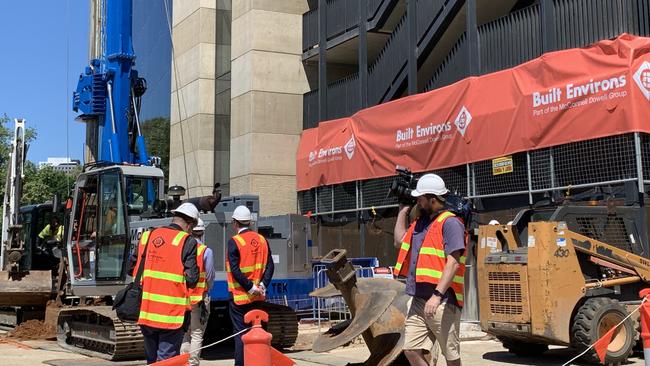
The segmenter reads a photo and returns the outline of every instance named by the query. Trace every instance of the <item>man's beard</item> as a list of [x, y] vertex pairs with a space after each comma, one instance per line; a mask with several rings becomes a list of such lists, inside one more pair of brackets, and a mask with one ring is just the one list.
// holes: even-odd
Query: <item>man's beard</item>
[[430, 209], [424, 208], [423, 207], [419, 207], [419, 213], [420, 217], [429, 217], [434, 212]]

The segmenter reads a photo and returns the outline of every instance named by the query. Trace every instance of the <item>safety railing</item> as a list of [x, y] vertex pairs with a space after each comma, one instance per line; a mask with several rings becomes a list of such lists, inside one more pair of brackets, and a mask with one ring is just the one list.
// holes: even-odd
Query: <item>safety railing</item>
[[[614, 38], [623, 33], [629, 33], [642, 36], [650, 36], [650, 0], [620, 0], [602, 1], [580, 0], [554, 0], [550, 14], [552, 27], [546, 31], [550, 39], [549, 50], [582, 47], [604, 39]], [[539, 4], [534, 4], [482, 25], [478, 27], [479, 70], [481, 74], [492, 72], [515, 66], [539, 56], [544, 52], [541, 10]], [[463, 34], [430, 79], [425, 89], [430, 90], [448, 85], [469, 76], [468, 53], [465, 34]]]
[[[349, 309], [342, 296], [336, 296], [334, 297], [325, 299], [317, 298], [312, 298], [313, 306], [313, 318], [317, 321], [320, 333], [322, 330], [322, 320], [337, 321], [343, 321], [351, 318], [351, 314]], [[314, 277], [314, 290], [323, 288], [330, 284], [329, 280], [326, 275], [326, 269], [325, 265], [314, 265], [313, 269]], [[371, 278], [375, 275], [373, 267], [363, 267], [355, 266], [356, 274], [357, 278]]]
[[[382, 23], [394, 9], [399, 0], [368, 0], [366, 9], [361, 9], [362, 2], [358, 0], [326, 0], [326, 7], [327, 16], [326, 35], [328, 42], [359, 27], [361, 21], [367, 21], [366, 29], [371, 31], [382, 24]], [[307, 52], [319, 45], [319, 9], [315, 8], [303, 14], [303, 52]], [[350, 34], [350, 38], [356, 35]]]
[[319, 89], [315, 89], [308, 92], [303, 95], [303, 129], [317, 127], [319, 119]]

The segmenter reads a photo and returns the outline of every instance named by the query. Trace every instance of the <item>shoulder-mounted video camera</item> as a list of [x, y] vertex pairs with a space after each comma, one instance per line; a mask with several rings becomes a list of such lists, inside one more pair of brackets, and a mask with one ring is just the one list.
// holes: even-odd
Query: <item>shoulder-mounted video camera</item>
[[[398, 166], [396, 168], [397, 176], [389, 189], [389, 196], [395, 196], [400, 204], [412, 206], [416, 205], [417, 199], [410, 194], [416, 188], [419, 178], [415, 177], [409, 168]], [[445, 202], [445, 210], [452, 212], [463, 220], [466, 226], [470, 224], [472, 209], [472, 205], [471, 201], [458, 194], [450, 192], [444, 196]]]
[[409, 205], [411, 206], [416, 204], [416, 199], [410, 194], [416, 187], [418, 180], [414, 175], [409, 168], [398, 166], [396, 168], [396, 172], [398, 176], [392, 183], [389, 189], [389, 196], [395, 196], [400, 204]]

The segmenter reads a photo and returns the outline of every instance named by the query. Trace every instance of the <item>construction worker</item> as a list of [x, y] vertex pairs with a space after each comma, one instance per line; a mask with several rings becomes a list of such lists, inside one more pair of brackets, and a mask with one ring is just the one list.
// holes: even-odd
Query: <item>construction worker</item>
[[461, 365], [459, 332], [461, 311], [463, 305], [465, 261], [465, 227], [461, 220], [452, 213], [445, 210], [445, 196], [448, 192], [443, 180], [435, 174], [427, 174], [420, 178], [411, 196], [416, 197], [420, 213], [420, 217], [409, 226], [408, 217], [411, 207], [400, 205], [394, 233], [395, 244], [399, 249], [398, 259], [394, 269], [394, 275], [406, 277], [406, 293], [412, 297], [405, 323], [405, 336], [404, 353], [412, 366], [428, 366], [427, 355], [437, 341], [448, 365], [455, 366]]
[[42, 230], [37, 236], [43, 241], [51, 241], [62, 242], [63, 238], [63, 227], [60, 223], [60, 220], [56, 217], [52, 216], [50, 220], [49, 224], [45, 226]]
[[[237, 234], [229, 240], [227, 250], [226, 265], [228, 288], [232, 295], [232, 299], [229, 305], [231, 319], [235, 333], [245, 329], [244, 318], [245, 314], [251, 310], [259, 308], [265, 299], [266, 291], [272, 279], [274, 267], [270, 249], [266, 240], [263, 236], [254, 231], [250, 230], [251, 212], [246, 206], [237, 206], [233, 213], [233, 227]], [[243, 346], [240, 334], [235, 339], [235, 366], [244, 366]]]
[[180, 354], [181, 342], [190, 322], [190, 290], [197, 285], [199, 278], [199, 269], [197, 263], [197, 242], [189, 233], [198, 222], [198, 209], [192, 203], [184, 203], [172, 211], [173, 217], [170, 225], [144, 232], [139, 242], [137, 258], [130, 273], [135, 277], [140, 267], [140, 262], [144, 256], [144, 262], [142, 276], [142, 300], [138, 322], [144, 337], [145, 356], [148, 364], [167, 359]]
[[200, 351], [203, 341], [203, 337], [210, 313], [210, 301], [209, 292], [214, 280], [214, 259], [212, 250], [202, 243], [205, 230], [205, 226], [203, 220], [199, 217], [197, 226], [193, 228], [192, 235], [198, 242], [197, 251], [197, 262], [199, 270], [199, 280], [195, 288], [190, 290], [190, 300], [192, 308], [191, 313], [191, 320], [189, 328], [184, 336], [181, 351], [183, 353], [191, 352], [189, 362], [189, 366], [198, 366], [200, 363]]

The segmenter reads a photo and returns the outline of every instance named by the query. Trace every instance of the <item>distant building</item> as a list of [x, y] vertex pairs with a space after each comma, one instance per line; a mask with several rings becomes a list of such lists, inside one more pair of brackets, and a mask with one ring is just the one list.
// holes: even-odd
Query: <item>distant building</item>
[[53, 157], [48, 157], [47, 161], [38, 163], [39, 170], [47, 166], [53, 167], [53, 169], [57, 171], [61, 171], [69, 174], [69, 173], [73, 172], [76, 168], [80, 166], [80, 161], [74, 159], [57, 157], [51, 158]]

